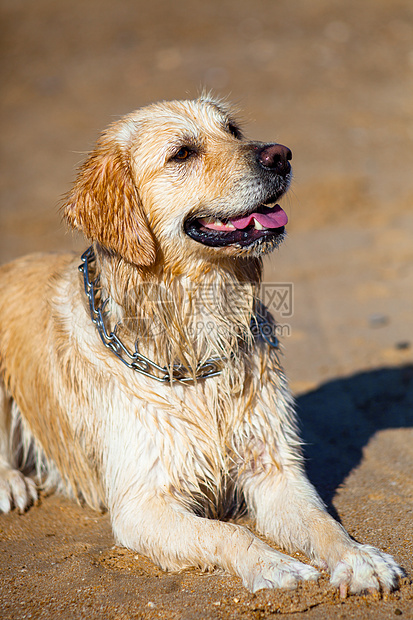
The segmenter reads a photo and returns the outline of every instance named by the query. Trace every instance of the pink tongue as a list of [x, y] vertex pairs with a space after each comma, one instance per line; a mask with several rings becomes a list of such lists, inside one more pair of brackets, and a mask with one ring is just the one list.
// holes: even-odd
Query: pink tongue
[[243, 229], [252, 223], [255, 218], [260, 224], [266, 228], [279, 228], [285, 226], [288, 221], [287, 215], [279, 205], [276, 205], [272, 208], [269, 207], [261, 210], [265, 212], [257, 213], [253, 213], [248, 216], [230, 220], [231, 224], [237, 229]]

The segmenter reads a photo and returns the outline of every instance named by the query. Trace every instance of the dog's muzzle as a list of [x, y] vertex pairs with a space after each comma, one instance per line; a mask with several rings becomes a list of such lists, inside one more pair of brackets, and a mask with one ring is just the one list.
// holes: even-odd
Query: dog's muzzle
[[276, 246], [283, 236], [288, 219], [287, 215], [276, 202], [285, 192], [288, 188], [291, 176], [291, 167], [290, 162], [292, 154], [290, 149], [280, 144], [252, 144], [251, 149], [253, 160], [253, 169], [262, 192], [263, 196], [259, 203], [254, 205], [247, 211], [235, 217], [222, 214], [219, 218], [215, 215], [199, 217], [192, 216], [185, 221], [184, 226], [186, 234], [196, 241], [204, 245], [214, 247], [224, 247], [234, 245], [243, 248], [247, 248], [263, 241], [271, 242], [266, 247], [272, 244]]

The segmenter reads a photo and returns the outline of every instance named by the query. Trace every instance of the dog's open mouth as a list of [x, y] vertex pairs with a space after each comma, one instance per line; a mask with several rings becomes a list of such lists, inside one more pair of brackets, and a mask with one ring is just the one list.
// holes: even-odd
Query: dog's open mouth
[[288, 218], [286, 214], [278, 204], [271, 206], [261, 205], [253, 212], [234, 219], [219, 219], [212, 217], [190, 218], [184, 224], [185, 232], [194, 240], [208, 246], [222, 247], [234, 244], [246, 247], [263, 238], [273, 238], [283, 234]]

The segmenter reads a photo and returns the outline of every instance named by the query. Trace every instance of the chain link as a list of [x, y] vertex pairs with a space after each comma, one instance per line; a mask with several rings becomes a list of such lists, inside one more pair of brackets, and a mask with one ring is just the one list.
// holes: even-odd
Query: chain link
[[[97, 306], [96, 289], [99, 284], [99, 277], [91, 281], [89, 269], [90, 265], [95, 259], [93, 247], [91, 245], [81, 256], [82, 263], [79, 267], [79, 271], [83, 273], [84, 287], [85, 293], [88, 299], [91, 318], [96, 327], [103, 344], [109, 349], [129, 368], [146, 376], [163, 383], [172, 382], [189, 383], [221, 374], [227, 358], [223, 357], [214, 357], [197, 366], [195, 376], [184, 366], [180, 364], [174, 364], [169, 368], [158, 364], [138, 352], [138, 341], [135, 342], [135, 349], [132, 353], [124, 344], [116, 334], [117, 324], [113, 331], [108, 332], [105, 323], [104, 316], [105, 308], [109, 300], [108, 298]], [[261, 315], [257, 313], [251, 320], [251, 332], [255, 337], [259, 336], [272, 348], [278, 348], [278, 340], [274, 334], [271, 324]]]

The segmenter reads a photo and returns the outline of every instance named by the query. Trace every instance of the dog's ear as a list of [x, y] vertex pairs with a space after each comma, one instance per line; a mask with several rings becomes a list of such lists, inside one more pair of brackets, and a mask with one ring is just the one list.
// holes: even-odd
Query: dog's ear
[[81, 167], [73, 188], [63, 206], [64, 216], [72, 227], [82, 231], [89, 239], [97, 241], [108, 250], [118, 253], [129, 262], [145, 266], [151, 265], [155, 259], [155, 244], [142, 207], [137, 189], [132, 178], [130, 163], [118, 144], [104, 136], [97, 144], [95, 149]]

